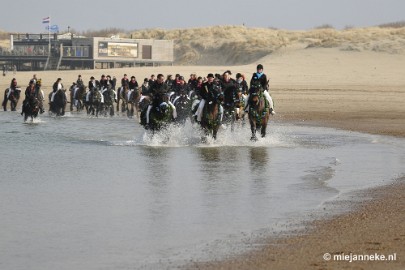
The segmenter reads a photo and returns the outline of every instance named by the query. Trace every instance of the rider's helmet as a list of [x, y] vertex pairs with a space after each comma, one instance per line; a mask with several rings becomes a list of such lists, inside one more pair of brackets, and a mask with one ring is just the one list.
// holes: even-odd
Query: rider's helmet
[[160, 111], [165, 112], [168, 108], [169, 105], [165, 102], [163, 102], [159, 105]]

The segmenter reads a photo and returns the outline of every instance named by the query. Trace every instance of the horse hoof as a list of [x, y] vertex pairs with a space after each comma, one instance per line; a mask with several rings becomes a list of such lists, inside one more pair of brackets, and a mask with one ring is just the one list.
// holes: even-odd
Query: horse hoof
[[251, 141], [256, 142], [258, 140], [256, 136], [252, 136], [250, 139]]

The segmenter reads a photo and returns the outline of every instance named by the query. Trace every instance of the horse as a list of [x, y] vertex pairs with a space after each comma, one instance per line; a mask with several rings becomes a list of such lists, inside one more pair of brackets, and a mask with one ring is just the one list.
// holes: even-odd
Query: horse
[[140, 88], [135, 88], [135, 89], [128, 92], [127, 91], [126, 98], [126, 107], [127, 115], [130, 119], [131, 118], [134, 116], [134, 112], [136, 112], [137, 119], [139, 116], [139, 101], [141, 97], [141, 93]]
[[114, 116], [114, 100], [116, 100], [116, 94], [114, 90], [110, 87], [104, 90], [103, 90], [102, 94], [104, 98], [104, 107], [103, 109], [104, 113], [104, 117], [105, 115], [106, 117], [108, 112], [110, 116]]
[[128, 108], [128, 92], [130, 91], [127, 85], [123, 86], [124, 87], [119, 88], [117, 100], [117, 112], [119, 109], [118, 105], [120, 101], [121, 99], [121, 111], [122, 113], [127, 112]]
[[177, 115], [176, 121], [182, 125], [184, 125], [187, 119], [191, 117], [192, 113], [192, 103], [190, 99], [187, 94], [183, 92], [173, 101], [173, 105], [176, 107]]
[[[67, 102], [67, 98], [64, 89], [60, 89], [55, 92], [56, 93], [52, 92], [50, 93], [48, 97], [49, 97], [50, 105], [49, 111], [52, 113], [56, 114], [58, 116], [63, 116], [65, 113], [66, 106]], [[54, 95], [53, 100], [52, 102], [52, 95]]]
[[[120, 106], [121, 106], [121, 110], [122, 113], [126, 112], [127, 108], [127, 99], [126, 97], [129, 90], [128, 84], [123, 86], [119, 87], [116, 94], [117, 103], [116, 108], [117, 112], [119, 112], [120, 110]], [[121, 105], [120, 105], [120, 101], [121, 101]]]
[[250, 94], [249, 102], [248, 100], [249, 108], [248, 115], [252, 134], [251, 141], [257, 141], [256, 133], [259, 128], [261, 131], [261, 136], [263, 139], [266, 135], [267, 124], [269, 119], [269, 105], [267, 100], [264, 96], [263, 91], [264, 91], [263, 87], [259, 86], [254, 86], [249, 90]]
[[23, 101], [22, 114], [24, 114], [24, 122], [26, 122], [29, 116], [30, 118], [31, 116], [31, 121], [38, 116], [39, 108], [39, 100], [35, 97], [30, 97]]
[[74, 91], [73, 101], [74, 99], [74, 104], [78, 112], [82, 111], [85, 105], [84, 104], [86, 96], [86, 87], [83, 85], [79, 85], [75, 92]]
[[10, 102], [10, 107], [11, 111], [16, 111], [16, 109], [20, 96], [21, 90], [20, 88], [16, 88], [13, 90], [9, 88], [7, 88], [4, 93], [4, 98], [2, 104], [4, 111], [7, 111], [7, 104], [9, 100]]
[[161, 103], [157, 106], [152, 106], [149, 115], [149, 123], [147, 126], [146, 120], [146, 116], [149, 104], [153, 104], [148, 97], [144, 98], [140, 104], [140, 106], [144, 108], [141, 113], [141, 123], [146, 129], [150, 129], [153, 133], [162, 129], [166, 128], [173, 120], [173, 108], [169, 105], [168, 96], [164, 95]]
[[101, 109], [102, 103], [102, 96], [99, 90], [95, 88], [90, 91], [90, 95], [89, 97], [87, 114], [90, 115], [94, 115], [97, 117], [102, 108]]
[[202, 115], [201, 122], [201, 126], [206, 136], [211, 135], [215, 140], [217, 137], [217, 133], [221, 123], [220, 106], [222, 99], [223, 98], [219, 97], [214, 100], [207, 102], [205, 102]]
[[234, 94], [233, 98], [233, 102], [229, 104], [224, 104], [224, 122], [226, 122], [230, 123], [231, 127], [231, 131], [234, 131], [235, 123], [239, 123], [241, 125], [245, 124], [244, 123], [244, 112], [245, 100], [243, 96], [241, 91], [237, 90]]

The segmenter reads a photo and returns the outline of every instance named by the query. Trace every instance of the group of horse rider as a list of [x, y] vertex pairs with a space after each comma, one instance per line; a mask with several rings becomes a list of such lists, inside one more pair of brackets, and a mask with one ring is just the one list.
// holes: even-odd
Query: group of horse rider
[[[224, 108], [231, 107], [237, 102], [242, 103], [244, 111], [248, 112], [248, 101], [250, 97], [250, 89], [255, 85], [260, 85], [263, 89], [263, 93], [267, 101], [270, 114], [275, 114], [273, 101], [269, 93], [269, 87], [267, 75], [263, 71], [263, 65], [259, 64], [256, 71], [252, 76], [249, 85], [243, 74], [237, 72], [235, 80], [232, 77], [232, 73], [228, 70], [221, 74], [216, 74], [210, 73], [205, 77], [197, 77], [196, 73], [191, 74], [187, 82], [184, 77], [177, 73], [174, 78], [171, 74], [166, 77], [162, 74], [144, 79], [140, 86], [135, 76], [128, 77], [125, 73], [118, 87], [116, 76], [102, 75], [98, 81], [92, 75], [86, 87], [81, 75], [79, 75], [76, 81], [69, 87], [70, 95], [70, 110], [72, 111], [78, 100], [78, 91], [80, 88], [85, 89], [85, 94], [83, 95], [84, 103], [88, 102], [93, 92], [99, 90], [102, 104], [103, 102], [103, 93], [108, 90], [112, 91], [113, 95], [113, 101], [118, 102], [123, 93], [122, 90], [127, 89], [126, 95], [138, 90], [140, 97], [136, 102], [141, 102], [146, 97], [149, 101], [149, 105], [145, 108], [146, 116], [145, 128], [149, 125], [149, 119], [151, 108], [158, 108], [163, 104], [172, 108], [173, 118], [174, 120], [177, 116], [176, 108], [175, 104], [182, 95], [189, 100], [194, 99], [198, 99], [199, 103], [194, 109], [193, 113], [194, 117], [197, 122], [201, 121], [202, 111], [206, 102], [219, 102], [221, 120], [224, 113]], [[43, 105], [44, 99], [44, 95], [41, 89], [41, 80], [34, 75], [30, 81], [25, 93], [25, 97], [24, 106], [29, 99], [34, 97], [38, 99], [39, 103], [40, 113], [45, 111]], [[3, 102], [3, 107], [6, 111], [6, 101], [13, 95], [18, 95], [21, 90], [17, 85], [16, 79], [13, 79]], [[56, 92], [60, 90], [65, 91], [61, 78], [58, 78], [53, 85], [52, 92], [49, 97], [51, 105]]]

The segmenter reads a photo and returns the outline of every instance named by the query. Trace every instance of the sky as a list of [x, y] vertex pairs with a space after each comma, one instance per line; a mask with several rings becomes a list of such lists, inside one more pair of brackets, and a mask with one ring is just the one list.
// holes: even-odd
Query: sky
[[255, 0], [251, 1], [247, 0], [175, 0], [171, 1], [163, 0], [100, 0], [96, 1], [74, 0], [37, 0], [33, 1], [21, 0], [13, 0], [4, 3], [0, 14], [0, 30], [9, 32], [28, 33], [46, 33], [45, 26], [42, 22], [43, 18], [51, 16], [51, 25], [58, 25], [60, 33], [67, 32], [68, 29], [81, 32], [89, 30], [100, 30], [108, 28], [117, 28], [129, 31], [141, 29], [156, 28], [168, 29], [191, 28], [221, 25], [244, 25], [248, 27], [269, 27], [290, 30], [307, 30], [322, 25], [327, 24], [339, 29], [347, 27], [367, 27], [392, 22], [405, 21], [405, 0]]

